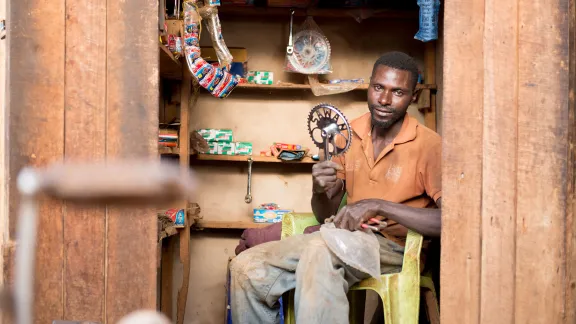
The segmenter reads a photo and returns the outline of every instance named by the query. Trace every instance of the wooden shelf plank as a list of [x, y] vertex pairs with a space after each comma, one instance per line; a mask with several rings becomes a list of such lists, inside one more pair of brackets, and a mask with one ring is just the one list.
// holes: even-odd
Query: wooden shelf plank
[[[242, 83], [237, 86], [237, 89], [246, 89], [269, 90], [311, 90], [311, 86], [308, 84], [283, 83], [278, 83], [271, 85], [265, 85], [245, 83]], [[438, 87], [434, 84], [418, 84], [416, 89], [435, 89]], [[364, 83], [351, 91], [360, 90], [367, 90], [369, 85], [370, 84]]]
[[[380, 9], [358, 8], [315, 8], [301, 9], [295, 8], [294, 16], [299, 17], [304, 17], [308, 16], [328, 18], [350, 18], [362, 20], [364, 19], [379, 18], [418, 19], [418, 10], [398, 10]], [[268, 17], [272, 18], [277, 17], [290, 17], [290, 8], [274, 7], [237, 6], [230, 5], [225, 5], [218, 8], [219, 15], [229, 17], [233, 16], [244, 17], [249, 16]]]
[[166, 79], [178, 79], [176, 80], [182, 79], [182, 65], [179, 60], [174, 57], [174, 56], [166, 46], [161, 43], [157, 43], [159, 44], [160, 76]]
[[[250, 156], [244, 155], [221, 155], [203, 154], [199, 154], [192, 157], [194, 159], [208, 161], [218, 161], [241, 162], [247, 162]], [[309, 157], [305, 157], [300, 161], [285, 161], [275, 158], [277, 157], [256, 156], [252, 156], [253, 162], [275, 163], [296, 164], [313, 164], [317, 162], [313, 160]]]
[[263, 228], [273, 224], [274, 223], [256, 223], [248, 221], [216, 221], [200, 220], [192, 227], [199, 229], [240, 229], [259, 228]]

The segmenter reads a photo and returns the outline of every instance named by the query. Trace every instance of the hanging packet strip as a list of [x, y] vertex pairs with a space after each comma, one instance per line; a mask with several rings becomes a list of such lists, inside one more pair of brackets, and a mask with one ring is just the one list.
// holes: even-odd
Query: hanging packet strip
[[186, 61], [189, 68], [193, 76], [199, 83], [203, 87], [209, 91], [214, 96], [220, 98], [224, 98], [230, 94], [232, 90], [236, 87], [239, 81], [238, 77], [232, 75], [226, 71], [210, 64], [201, 57], [199, 42], [201, 30], [201, 18], [196, 5], [196, 0], [189, 0], [184, 3], [184, 42]]
[[418, 4], [420, 8], [419, 19], [419, 30], [416, 34], [414, 38], [423, 42], [427, 42], [438, 38], [438, 17], [440, 6], [440, 0], [418, 0], [417, 4]]

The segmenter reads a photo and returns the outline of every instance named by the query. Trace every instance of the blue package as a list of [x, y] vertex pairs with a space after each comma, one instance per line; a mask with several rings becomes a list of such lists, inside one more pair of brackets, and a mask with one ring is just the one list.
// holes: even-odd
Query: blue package
[[414, 38], [423, 42], [426, 42], [438, 39], [438, 17], [440, 6], [440, 0], [418, 0], [417, 4], [418, 4], [420, 8], [419, 19], [419, 30], [414, 37]]

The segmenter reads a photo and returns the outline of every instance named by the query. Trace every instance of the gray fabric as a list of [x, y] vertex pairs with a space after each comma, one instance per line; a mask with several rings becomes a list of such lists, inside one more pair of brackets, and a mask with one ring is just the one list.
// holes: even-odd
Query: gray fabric
[[[230, 267], [231, 275], [231, 296], [232, 318], [234, 324], [256, 324], [279, 323], [279, 305], [278, 300], [282, 294], [296, 288], [295, 297], [296, 322], [306, 324], [331, 324], [348, 323], [349, 304], [346, 295], [350, 286], [371, 276], [348, 266], [329, 249], [319, 232], [310, 234], [296, 235], [281, 241], [276, 241], [262, 244], [245, 251], [232, 260]], [[403, 247], [379, 235], [376, 235], [380, 248], [380, 265], [382, 273], [400, 272], [403, 259]]]

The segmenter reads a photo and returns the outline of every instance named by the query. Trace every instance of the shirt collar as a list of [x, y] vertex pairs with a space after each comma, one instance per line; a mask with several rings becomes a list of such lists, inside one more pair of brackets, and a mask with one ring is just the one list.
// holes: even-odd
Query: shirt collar
[[[400, 131], [393, 141], [394, 144], [402, 144], [413, 140], [416, 138], [418, 123], [416, 119], [406, 114]], [[354, 133], [361, 139], [363, 139], [371, 135], [371, 131], [372, 127], [371, 122], [371, 116], [370, 112], [368, 112], [350, 123]]]

